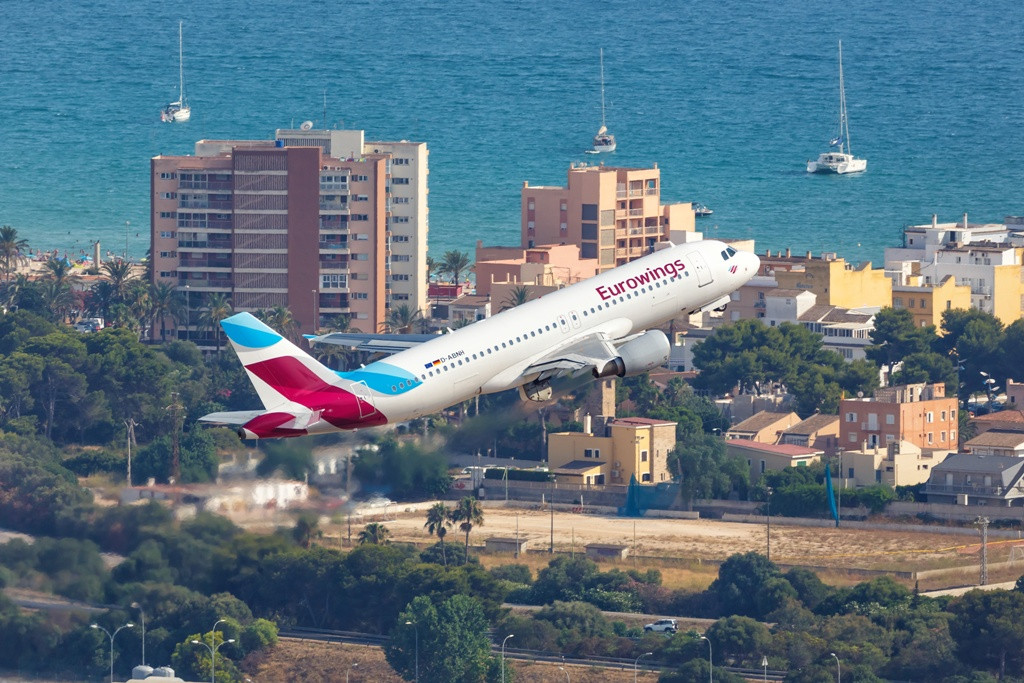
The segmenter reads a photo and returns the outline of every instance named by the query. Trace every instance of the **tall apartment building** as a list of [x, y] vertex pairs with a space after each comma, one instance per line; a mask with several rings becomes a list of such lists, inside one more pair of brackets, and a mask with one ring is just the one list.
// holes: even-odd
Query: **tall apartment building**
[[227, 296], [236, 311], [254, 311], [279, 305], [288, 307], [302, 332], [310, 332], [326, 317], [345, 314], [356, 331], [378, 331], [391, 307], [404, 304], [419, 310], [426, 306], [427, 178], [427, 148], [423, 142], [364, 142], [363, 131], [315, 130], [278, 130], [275, 140], [204, 140], [196, 143], [194, 156], [158, 156], [151, 159], [151, 251], [154, 281], [172, 284], [187, 295], [189, 332], [181, 328], [176, 335], [209, 344], [211, 332], [198, 327], [199, 314], [213, 292]]
[[655, 243], [671, 239], [682, 243], [695, 231], [695, 216], [691, 203], [663, 205], [661, 201], [660, 171], [656, 165], [649, 169], [624, 168], [573, 164], [570, 168], [566, 187], [531, 186], [525, 181], [521, 193], [521, 244], [525, 249], [550, 244], [574, 244], [580, 246], [580, 257], [587, 259], [597, 259], [600, 272], [650, 253]]
[[877, 389], [873, 398], [850, 398], [841, 400], [839, 410], [840, 418], [840, 447], [850, 449], [881, 447], [900, 441], [908, 441], [924, 451], [943, 450], [956, 450], [958, 421], [956, 397], [945, 397], [945, 385], [941, 383], [927, 384], [921, 383]]

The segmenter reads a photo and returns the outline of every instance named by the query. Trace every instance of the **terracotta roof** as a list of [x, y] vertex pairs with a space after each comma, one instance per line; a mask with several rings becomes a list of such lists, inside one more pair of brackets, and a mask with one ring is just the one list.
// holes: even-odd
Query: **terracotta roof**
[[745, 440], [735, 439], [726, 441], [727, 447], [738, 447], [756, 451], [794, 457], [801, 457], [824, 454], [822, 450], [791, 444], [768, 444]]
[[1024, 411], [1011, 409], [986, 414], [971, 418], [975, 421], [992, 422], [1003, 422], [1024, 423]]
[[816, 433], [822, 429], [838, 423], [840, 419], [838, 415], [824, 414], [815, 414], [795, 425], [782, 431], [783, 434], [804, 435], [810, 435]]
[[988, 446], [992, 447], [1015, 448], [1024, 445], [1024, 433], [1018, 432], [1010, 432], [998, 430], [989, 430], [965, 442], [965, 447]]
[[668, 425], [675, 425], [676, 423], [670, 421], [638, 417], [631, 417], [627, 418], [617, 418], [610, 424], [613, 426], [645, 426]]
[[789, 412], [783, 412], [761, 411], [731, 427], [727, 432], [756, 432], [769, 427], [784, 420], [795, 413]]

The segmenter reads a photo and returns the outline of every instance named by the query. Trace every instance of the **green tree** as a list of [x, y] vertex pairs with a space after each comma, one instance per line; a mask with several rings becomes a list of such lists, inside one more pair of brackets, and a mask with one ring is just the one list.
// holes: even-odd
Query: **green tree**
[[942, 326], [943, 334], [935, 340], [934, 346], [936, 351], [959, 360], [961, 368], [959, 376], [962, 383], [961, 396], [967, 396], [984, 389], [982, 371], [995, 375], [1002, 366], [1003, 356], [1001, 350], [1004, 338], [1003, 324], [992, 314], [976, 309], [952, 309], [942, 313]]
[[447, 567], [447, 560], [445, 551], [444, 540], [448, 528], [452, 523], [452, 511], [442, 502], [437, 502], [427, 510], [425, 527], [431, 535], [437, 535], [441, 546], [443, 565]]
[[202, 309], [199, 315], [199, 323], [201, 328], [209, 330], [214, 338], [218, 357], [220, 356], [221, 342], [221, 332], [220, 322], [233, 314], [233, 306], [225, 293], [216, 292], [209, 295], [206, 302], [206, 306]]
[[458, 523], [460, 530], [464, 532], [466, 537], [465, 546], [467, 558], [469, 553], [469, 536], [474, 526], [482, 526], [484, 521], [482, 506], [476, 498], [471, 496], [466, 496], [459, 501], [451, 514], [452, 521]]
[[751, 618], [743, 616], [728, 616], [717, 621], [709, 627], [705, 634], [716, 646], [719, 661], [735, 665], [757, 665], [761, 658], [771, 648], [771, 633], [765, 625]]
[[150, 312], [151, 318], [150, 325], [154, 328], [158, 320], [160, 325], [160, 342], [166, 342], [166, 322], [169, 317], [176, 323], [184, 318], [184, 301], [173, 285], [162, 282], [157, 282], [150, 287], [149, 296], [151, 307]]
[[530, 290], [522, 284], [512, 288], [502, 303], [501, 310], [507, 310], [521, 305], [530, 300]]
[[302, 548], [308, 549], [312, 543], [313, 539], [322, 537], [323, 532], [319, 525], [319, 520], [315, 514], [308, 513], [299, 515], [291, 535]]
[[905, 357], [912, 354], [927, 352], [935, 336], [935, 328], [930, 326], [922, 328], [915, 326], [913, 316], [908, 309], [896, 309], [889, 307], [880, 310], [875, 316], [873, 328], [870, 335], [873, 344], [865, 350], [867, 358], [880, 366], [885, 366], [890, 375], [894, 366]]
[[464, 595], [454, 595], [436, 605], [426, 596], [416, 597], [398, 616], [385, 652], [389, 664], [406, 680], [414, 680], [416, 672], [416, 650], [419, 652], [419, 680], [425, 683], [484, 683], [493, 665], [487, 633], [489, 628], [483, 609], [475, 598]]
[[451, 275], [452, 283], [457, 284], [460, 282], [461, 274], [470, 267], [470, 259], [467, 253], [456, 250], [449, 250], [444, 253], [438, 271], [443, 274], [446, 273]]
[[390, 531], [384, 524], [376, 522], [371, 522], [359, 533], [358, 540], [360, 544], [385, 545], [389, 544]]
[[413, 329], [414, 325], [422, 320], [422, 312], [414, 307], [406, 304], [402, 304], [393, 307], [388, 310], [386, 318], [382, 325], [386, 332], [402, 334], [410, 333]]
[[949, 627], [961, 661], [995, 671], [999, 680], [1003, 680], [1008, 671], [1019, 674], [1024, 666], [1024, 624], [1019, 617], [1024, 611], [1024, 594], [1017, 591], [987, 591], [975, 590], [969, 592], [951, 604], [950, 609], [953, 615]]
[[735, 491], [741, 498], [745, 498], [749, 483], [749, 468], [740, 460], [727, 457], [724, 444], [721, 438], [710, 434], [700, 434], [678, 443], [669, 456], [670, 467], [674, 462], [679, 481], [682, 499], [691, 510], [694, 500], [724, 497]]
[[755, 617], [762, 617], [757, 601], [758, 594], [770, 580], [781, 578], [781, 574], [777, 566], [755, 551], [730, 556], [720, 567], [718, 577], [707, 590], [717, 598], [722, 613], [736, 615]]
[[23, 253], [28, 247], [28, 241], [18, 235], [18, 230], [9, 225], [5, 225], [0, 228], [0, 262], [6, 279], [10, 279], [10, 277], [17, 267], [25, 258]]

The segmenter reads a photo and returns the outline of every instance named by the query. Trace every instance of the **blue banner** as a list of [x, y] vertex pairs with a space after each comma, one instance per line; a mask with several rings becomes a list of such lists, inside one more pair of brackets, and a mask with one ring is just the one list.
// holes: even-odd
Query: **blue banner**
[[830, 468], [830, 464], [826, 462], [825, 482], [829, 505], [832, 516], [835, 521], [836, 528], [840, 523], [834, 492]]

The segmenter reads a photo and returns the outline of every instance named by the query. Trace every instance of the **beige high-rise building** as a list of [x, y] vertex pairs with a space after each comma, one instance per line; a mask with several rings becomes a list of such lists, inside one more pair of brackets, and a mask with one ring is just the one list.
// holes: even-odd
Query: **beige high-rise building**
[[569, 170], [566, 187], [523, 185], [521, 193], [521, 244], [525, 249], [543, 245], [575, 244], [579, 246], [581, 259], [598, 259], [598, 270], [603, 271], [633, 260], [651, 252], [655, 243], [671, 239], [679, 244], [692, 237], [695, 229], [695, 215], [691, 202], [663, 205], [661, 201], [660, 169], [656, 166], [648, 169], [625, 168], [574, 164]]
[[364, 131], [278, 130], [275, 140], [204, 140], [196, 143], [194, 156], [157, 156], [151, 160], [151, 207], [153, 280], [173, 284], [186, 295], [188, 311], [176, 334], [206, 346], [213, 345], [212, 332], [198, 323], [211, 294], [222, 293], [237, 311], [252, 311], [287, 306], [302, 332], [312, 332], [324, 319], [336, 315], [348, 316], [352, 328], [366, 332], [379, 331], [390, 309], [403, 304], [420, 311], [426, 306], [427, 190], [427, 149], [424, 142], [364, 142]]

